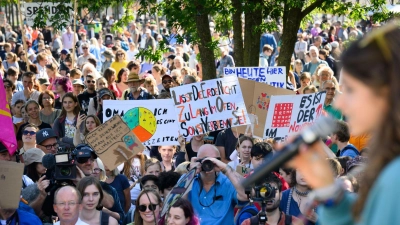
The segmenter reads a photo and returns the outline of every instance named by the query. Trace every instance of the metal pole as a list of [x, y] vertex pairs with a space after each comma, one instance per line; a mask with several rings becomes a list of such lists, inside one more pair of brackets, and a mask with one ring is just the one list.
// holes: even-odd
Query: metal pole
[[26, 34], [25, 29], [22, 18], [22, 13], [20, 5], [20, 0], [17, 0], [17, 6], [19, 14], [19, 18], [20, 22], [19, 24], [21, 28], [22, 36], [23, 46], [25, 50], [25, 60], [27, 67], [27, 71], [30, 72], [30, 65], [28, 57], [28, 50], [26, 40]]
[[78, 1], [74, 0], [74, 17], [73, 24], [74, 22], [73, 27], [73, 41], [74, 39], [73, 47], [72, 60], [72, 64], [74, 67], [75, 59], [75, 52], [76, 38], [77, 34], [76, 36], [76, 25], [77, 9], [77, 2]]

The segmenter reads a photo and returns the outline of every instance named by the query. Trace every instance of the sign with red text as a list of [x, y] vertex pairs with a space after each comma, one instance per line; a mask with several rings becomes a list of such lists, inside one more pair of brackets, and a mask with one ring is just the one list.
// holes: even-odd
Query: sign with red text
[[324, 92], [309, 94], [299, 95], [271, 96], [267, 117], [264, 130], [264, 138], [272, 138], [283, 141], [288, 135], [296, 133], [302, 130], [303, 127], [311, 124], [318, 118], [323, 115], [323, 109], [326, 93]]
[[229, 128], [239, 126], [246, 125], [250, 123], [239, 82], [237, 76], [229, 76], [223, 78], [204, 81], [172, 88], [171, 93], [179, 126], [180, 134], [186, 137]]

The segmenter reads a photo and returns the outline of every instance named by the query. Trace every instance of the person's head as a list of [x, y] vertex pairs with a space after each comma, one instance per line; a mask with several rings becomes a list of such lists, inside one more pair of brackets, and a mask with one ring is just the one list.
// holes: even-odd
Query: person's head
[[7, 54], [6, 52], [6, 59], [7, 63], [16, 63], [17, 59], [17, 55], [12, 52], [8, 52]]
[[103, 88], [107, 88], [108, 87], [108, 83], [106, 78], [102, 77], [101, 77], [97, 79], [96, 82], [96, 90], [99, 90]]
[[311, 77], [310, 73], [306, 72], [302, 72], [304, 73], [301, 73], [300, 78], [301, 85], [302, 87], [306, 87], [310, 85], [311, 81]]
[[79, 94], [83, 92], [84, 86], [84, 85], [81, 79], [76, 79], [72, 80], [73, 91], [74, 95], [78, 96]]
[[239, 138], [237, 143], [236, 145], [236, 149], [238, 152], [241, 160], [248, 162], [251, 160], [251, 150], [254, 143], [252, 138], [248, 136], [243, 136]]
[[196, 216], [192, 205], [191, 202], [183, 198], [179, 198], [170, 208], [167, 214], [167, 223], [165, 224], [172, 225], [198, 225], [200, 224], [199, 220]]
[[56, 86], [56, 90], [54, 91], [58, 94], [61, 94], [69, 92], [73, 91], [72, 90], [72, 84], [69, 78], [67, 77], [58, 77], [55, 82]]
[[55, 96], [53, 92], [49, 90], [45, 90], [39, 95], [38, 102], [39, 104], [42, 108], [47, 107], [54, 107], [55, 103]]
[[175, 69], [175, 71], [174, 69], [171, 73], [173, 83], [172, 81], [172, 87], [176, 87], [182, 85], [182, 81], [183, 81], [180, 75], [180, 71]]
[[45, 67], [46, 63], [47, 65], [48, 55], [44, 52], [42, 52], [38, 54], [36, 58], [37, 61], [40, 66]]
[[85, 63], [82, 68], [82, 74], [85, 80], [87, 76], [90, 75], [94, 78], [96, 78], [100, 77], [100, 76], [97, 71], [95, 67], [92, 63]]
[[335, 131], [332, 135], [331, 137], [332, 143], [338, 144], [339, 143], [348, 143], [348, 142], [350, 139], [350, 132], [349, 127], [347, 123], [343, 121], [336, 121], [336, 127]]
[[75, 224], [76, 222], [79, 218], [79, 212], [82, 208], [81, 203], [81, 195], [79, 191], [74, 187], [70, 186], [63, 186], [56, 191], [54, 197], [54, 203], [53, 208], [55, 212], [56, 212], [60, 222], [62, 223], [69, 224]]
[[87, 87], [87, 89], [91, 91], [95, 91], [96, 89], [96, 81], [93, 75], [89, 74], [88, 74], [85, 79], [85, 83]]
[[296, 59], [294, 65], [295, 63], [295, 71], [298, 73], [302, 71], [303, 69], [303, 64], [301, 60], [300, 59]]
[[262, 50], [264, 55], [270, 56], [271, 55], [273, 51], [273, 47], [271, 45], [265, 44], [267, 45], [264, 45]]
[[317, 93], [318, 91], [318, 90], [315, 86], [311, 85], [306, 86], [303, 90], [303, 94], [308, 94]]
[[152, 74], [154, 77], [154, 78], [158, 79], [164, 75], [165, 73], [165, 72], [164, 68], [160, 65], [157, 64], [153, 66], [152, 69]]
[[140, 180], [140, 186], [141, 190], [149, 188], [156, 190], [159, 194], [160, 188], [160, 184], [158, 176], [149, 174], [151, 175], [144, 175]]
[[129, 73], [130, 72], [139, 74], [140, 73], [140, 69], [141, 67], [140, 62], [136, 61], [130, 61], [127, 66], [128, 70], [129, 70], [128, 75]]
[[84, 135], [85, 135], [90, 132], [92, 131], [99, 126], [100, 126], [101, 123], [99, 119], [96, 115], [88, 115], [85, 120], [85, 130]]
[[184, 67], [184, 61], [182, 57], [180, 56], [176, 56], [174, 59], [174, 64], [175, 68], [180, 70], [180, 69]]
[[62, 109], [61, 113], [59, 117], [61, 118], [66, 117], [68, 113], [73, 113], [73, 115], [77, 116], [79, 113], [81, 109], [77, 96], [76, 96], [71, 92], [67, 93], [62, 97]]
[[309, 52], [310, 52], [310, 56], [312, 60], [314, 60], [318, 58], [319, 54], [318, 48], [314, 46], [311, 46]]
[[[89, 44], [85, 42], [83, 42], [81, 46], [84, 57], [85, 56], [89, 55]], [[86, 39], [86, 34], [85, 37]]]
[[56, 64], [53, 63], [51, 64], [46, 65], [46, 72], [49, 77], [53, 77], [56, 76], [58, 68]]
[[42, 164], [42, 159], [45, 154], [44, 153], [41, 149], [37, 148], [31, 148], [26, 151], [23, 155], [24, 162], [26, 170], [26, 175], [30, 178], [35, 182], [39, 180], [42, 175], [46, 173], [46, 169]]
[[121, 83], [120, 82], [124, 83], [126, 82], [128, 78], [129, 70], [127, 68], [124, 68], [120, 69], [120, 70], [117, 75], [117, 83]]
[[290, 187], [295, 187], [297, 185], [305, 187], [308, 187], [308, 185], [302, 174], [298, 171], [297, 170], [293, 170], [291, 174], [291, 178], [290, 179], [291, 181], [292, 182], [288, 183]]
[[334, 158], [329, 158], [325, 159], [327, 160], [332, 170], [333, 175], [335, 178], [340, 176], [342, 171], [342, 168], [338, 160]]
[[22, 82], [25, 90], [26, 89], [32, 90], [33, 88], [34, 82], [36, 78], [36, 75], [32, 72], [25, 72], [22, 76]]
[[279, 168], [279, 174], [283, 177], [285, 181], [289, 184], [292, 182], [291, 179], [291, 173], [292, 173], [294, 169], [287, 167], [283, 167]]
[[343, 156], [335, 158], [337, 159], [341, 166], [342, 170], [340, 174], [341, 175], [346, 175], [347, 173], [346, 169], [347, 167], [347, 162], [351, 160], [352, 158], [349, 156]]
[[18, 99], [14, 104], [12, 108], [14, 114], [19, 117], [22, 117], [21, 112], [21, 107], [22, 109], [25, 103], [25, 101], [21, 99]]
[[78, 144], [80, 145], [76, 146], [72, 154], [76, 160], [76, 164], [81, 171], [86, 175], [84, 176], [89, 176], [93, 173], [94, 161], [97, 157], [97, 156], [94, 151], [89, 145], [83, 144]]
[[251, 148], [251, 153], [250, 151], [251, 159], [251, 164], [252, 164], [254, 169], [255, 169], [260, 166], [267, 155], [272, 155], [273, 148], [272, 147], [269, 143], [263, 142], [256, 142]]
[[37, 147], [47, 154], [56, 154], [58, 150], [59, 145], [57, 141], [57, 136], [53, 130], [52, 128], [44, 128], [46, 129], [42, 129], [36, 132], [36, 141]]
[[164, 161], [168, 162], [172, 162], [172, 159], [174, 155], [176, 152], [176, 146], [160, 146], [159, 145], [158, 150], [161, 156], [163, 163]]
[[94, 177], [90, 176], [85, 176], [87, 177], [84, 177], [79, 181], [77, 185], [77, 189], [80, 193], [82, 197], [81, 201], [82, 203], [82, 207], [87, 210], [101, 210], [103, 207], [101, 203], [102, 200], [104, 196], [102, 187], [101, 186], [100, 181]]
[[139, 195], [136, 202], [136, 206], [134, 216], [135, 225], [143, 225], [145, 221], [146, 223], [147, 224], [156, 224], [157, 219], [162, 207], [162, 200], [158, 192], [157, 192], [153, 189], [144, 189]]
[[164, 200], [168, 195], [172, 189], [177, 183], [179, 180], [181, 176], [179, 173], [172, 171], [165, 171], [160, 173], [158, 179], [159, 179], [160, 189], [160, 194], [163, 196]]
[[125, 55], [125, 51], [121, 49], [119, 49], [118, 51], [117, 49], [115, 56], [116, 54], [116, 62], [122, 62], [124, 61], [126, 57]]
[[129, 48], [132, 52], [133, 51], [136, 49], [136, 46], [134, 42], [130, 42], [129, 44]]
[[[209, 144], [203, 144], [198, 150], [197, 158], [202, 159], [207, 157], [208, 158], [215, 158], [220, 160], [221, 158], [219, 150], [213, 145]], [[210, 171], [206, 171], [208, 172], [202, 170], [200, 173], [201, 173], [201, 179], [208, 178], [212, 178], [209, 176], [214, 176], [215, 172], [214, 168]]]
[[[260, 195], [263, 199], [265, 199], [267, 203], [266, 208], [266, 212], [273, 212], [279, 208], [280, 202], [282, 195], [281, 188], [282, 190], [282, 183], [280, 179], [273, 172], [268, 174], [267, 174], [263, 180], [261, 186]], [[268, 186], [274, 190], [269, 193], [267, 192], [261, 192], [261, 190], [265, 189], [266, 190]]]
[[40, 131], [39, 130], [39, 128], [35, 125], [31, 124], [27, 124], [22, 130], [22, 140], [24, 144], [36, 144], [36, 132]]
[[318, 77], [320, 78], [320, 82], [321, 84], [326, 81], [328, 80], [332, 80], [333, 78], [334, 73], [333, 72], [331, 68], [327, 66], [323, 66], [325, 67], [321, 67], [318, 71]]
[[148, 90], [149, 93], [154, 95], [154, 94], [158, 93], [158, 89], [156, 80], [152, 76], [148, 76], [147, 78], [146, 76], [143, 87]]
[[16, 83], [16, 82], [18, 78], [19, 71], [18, 68], [17, 68], [13, 66], [12, 66], [8, 68], [7, 73], [7, 78], [11, 80], [12, 81], [14, 82], [12, 83]]
[[153, 175], [158, 176], [161, 171], [162, 171], [162, 168], [159, 160], [158, 162], [158, 159], [154, 158], [150, 158], [145, 161], [145, 175]]
[[93, 171], [91, 175], [93, 177], [94, 177], [100, 181], [105, 181], [107, 177], [106, 176], [105, 168], [103, 163], [100, 158], [96, 158], [93, 163]]
[[325, 101], [331, 101], [335, 98], [336, 92], [336, 87], [335, 83], [331, 80], [328, 80], [322, 83], [322, 90], [326, 91], [326, 96]]
[[165, 90], [168, 91], [170, 91], [168, 90], [172, 87], [173, 83], [172, 85], [173, 81], [172, 76], [171, 76], [167, 74], [165, 74], [162, 78], [162, 84]]
[[338, 178], [343, 182], [343, 188], [349, 192], [352, 192], [357, 193], [359, 188], [359, 185], [357, 180], [354, 176], [350, 175], [346, 175], [348, 176], [342, 176]]
[[28, 115], [30, 119], [37, 119], [39, 118], [39, 114], [40, 106], [37, 101], [30, 99], [32, 100], [28, 100], [25, 105], [25, 110]]
[[196, 77], [195, 77], [191, 75], [186, 75], [183, 80], [183, 84], [185, 85], [187, 84], [196, 83], [197, 81]]
[[132, 73], [130, 73], [126, 82], [124, 83], [127, 84], [129, 88], [131, 93], [139, 92], [141, 90], [140, 86], [144, 83], [144, 79], [141, 79], [138, 74]]
[[11, 44], [9, 43], [5, 43], [4, 45], [4, 49], [7, 53], [10, 52], [11, 52], [12, 48], [11, 49]]
[[113, 84], [111, 83], [115, 82], [115, 77], [116, 79], [115, 75], [116, 73], [115, 69], [114, 69], [110, 67], [111, 68], [107, 68], [104, 72], [103, 76], [107, 81], [108, 84]]

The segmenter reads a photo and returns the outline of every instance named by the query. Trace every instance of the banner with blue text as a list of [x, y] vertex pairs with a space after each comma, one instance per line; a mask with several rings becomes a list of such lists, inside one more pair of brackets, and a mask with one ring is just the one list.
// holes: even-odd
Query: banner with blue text
[[253, 80], [258, 82], [265, 83], [271, 86], [278, 88], [286, 88], [286, 67], [282, 66], [277, 67], [225, 67], [223, 73], [224, 71], [224, 76], [236, 75], [239, 78]]

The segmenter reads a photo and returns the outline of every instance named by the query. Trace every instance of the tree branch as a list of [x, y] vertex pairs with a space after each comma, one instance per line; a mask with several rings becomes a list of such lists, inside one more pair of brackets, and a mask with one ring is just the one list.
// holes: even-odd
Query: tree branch
[[303, 18], [308, 14], [312, 12], [315, 8], [322, 6], [322, 4], [326, 1], [324, 0], [316, 0], [315, 2], [311, 4], [302, 11], [301, 17]]

